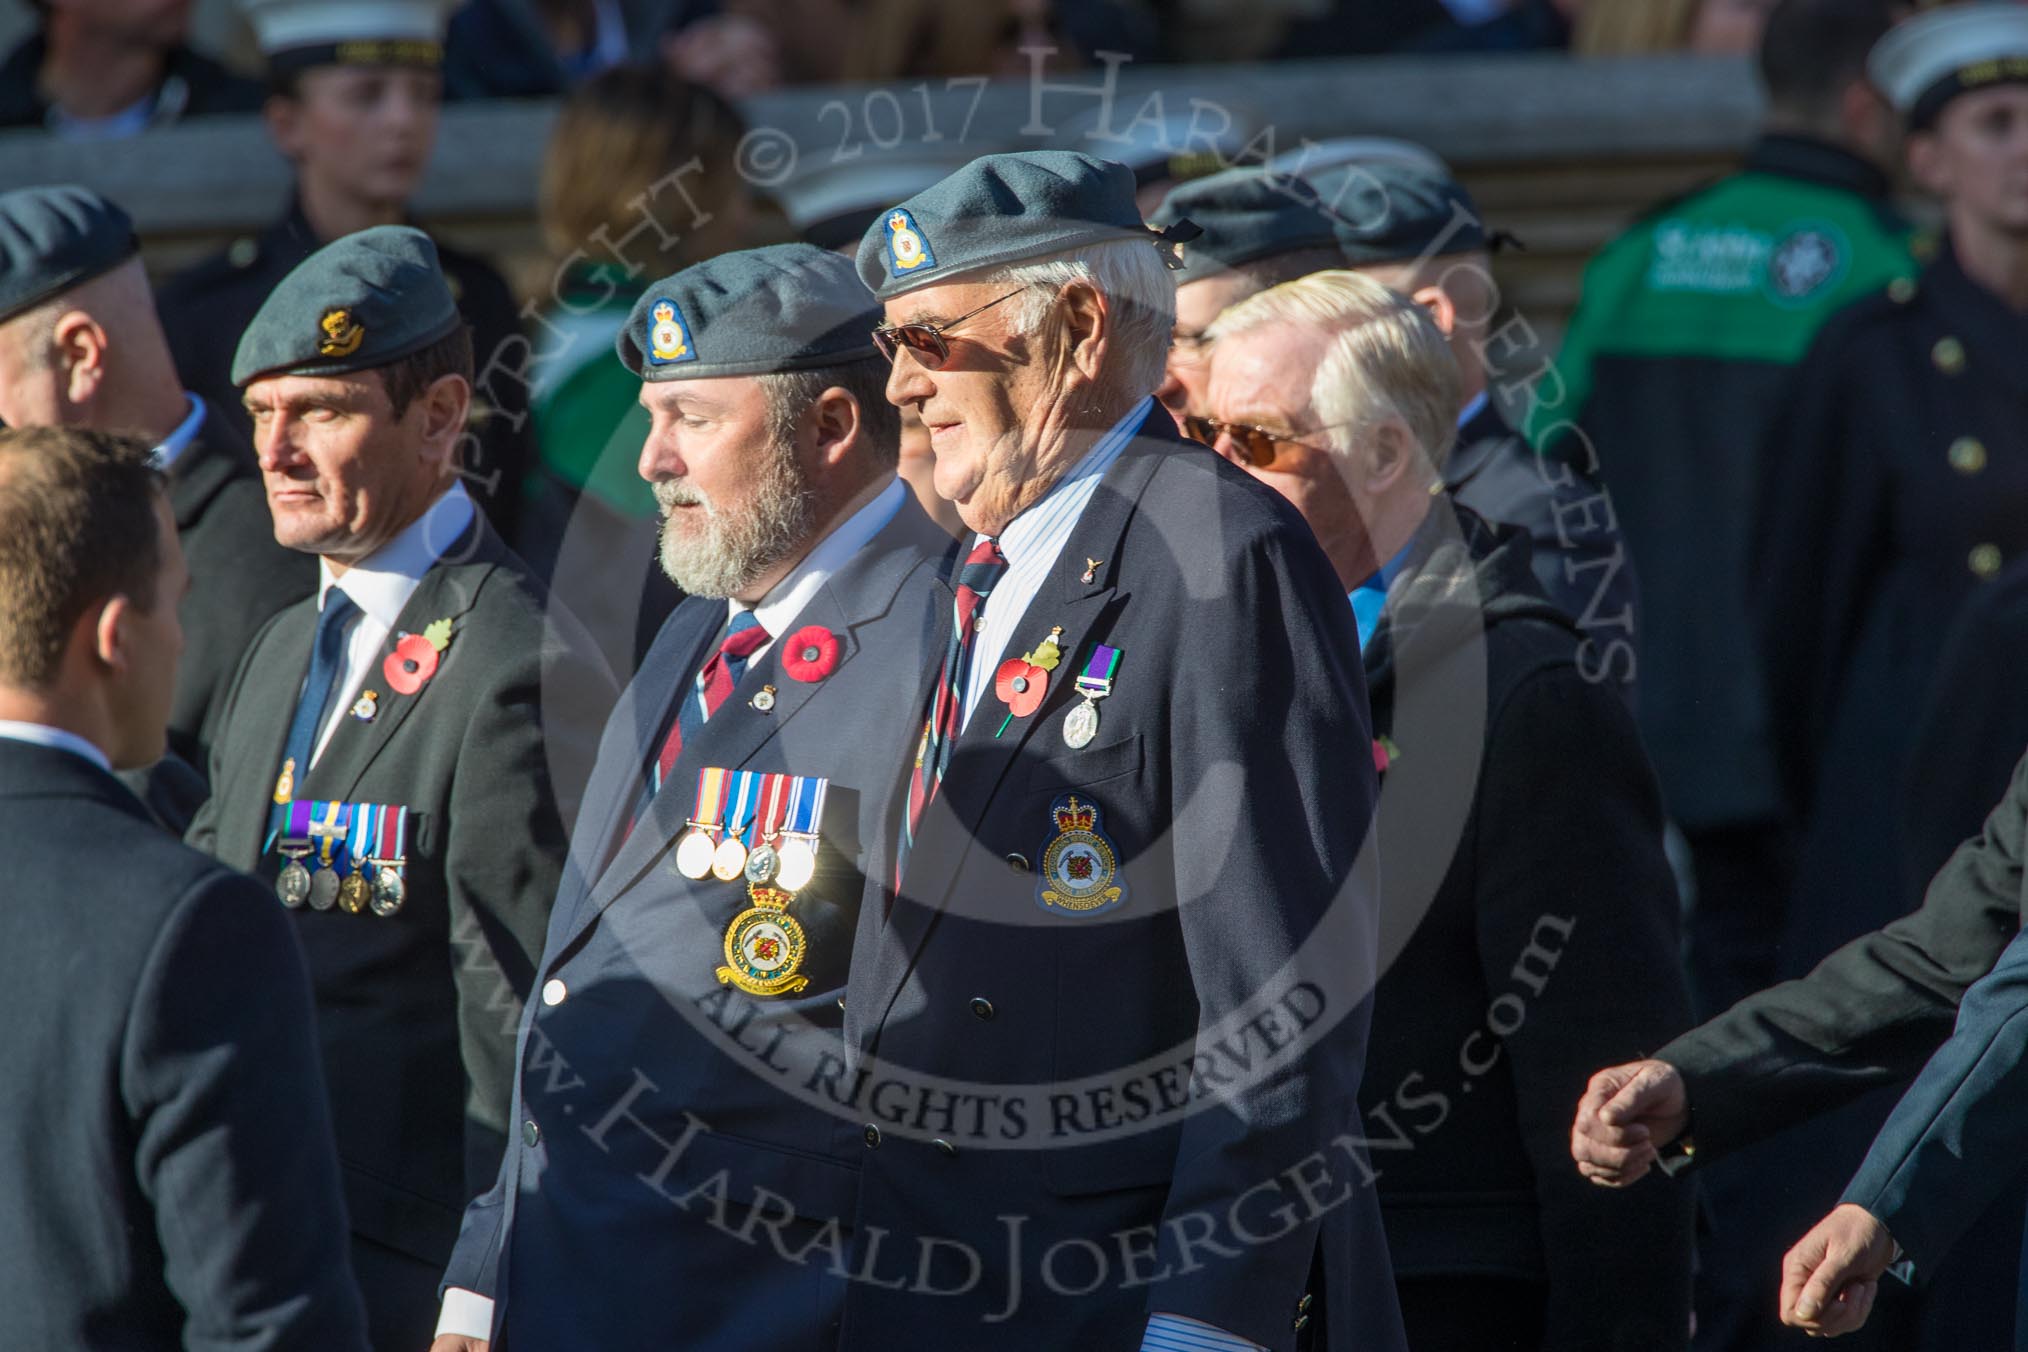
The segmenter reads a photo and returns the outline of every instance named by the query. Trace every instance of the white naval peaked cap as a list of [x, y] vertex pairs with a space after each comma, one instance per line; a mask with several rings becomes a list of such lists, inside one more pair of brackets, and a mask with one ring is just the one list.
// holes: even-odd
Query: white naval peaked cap
[[239, 0], [240, 9], [254, 30], [260, 51], [267, 55], [303, 48], [313, 48], [363, 41], [440, 43], [456, 0]]
[[2006, 83], [2028, 83], [2028, 5], [2015, 0], [1982, 0], [1938, 8], [1892, 28], [1874, 47], [1867, 62], [1868, 76], [1914, 131], [1932, 126], [1940, 109], [1959, 95]]

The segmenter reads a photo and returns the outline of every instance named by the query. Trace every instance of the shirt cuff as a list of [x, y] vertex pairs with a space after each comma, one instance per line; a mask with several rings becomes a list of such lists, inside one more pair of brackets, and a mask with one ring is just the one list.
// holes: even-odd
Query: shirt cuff
[[456, 1335], [485, 1341], [490, 1340], [494, 1308], [494, 1300], [462, 1288], [448, 1287], [445, 1293], [434, 1336]]
[[1263, 1352], [1259, 1345], [1194, 1319], [1163, 1313], [1150, 1315], [1140, 1352]]

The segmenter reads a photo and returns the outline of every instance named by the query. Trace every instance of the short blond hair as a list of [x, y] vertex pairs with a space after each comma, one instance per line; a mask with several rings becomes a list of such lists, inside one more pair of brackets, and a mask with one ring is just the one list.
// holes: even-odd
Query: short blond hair
[[1311, 330], [1329, 339], [1311, 382], [1312, 411], [1339, 451], [1350, 450], [1358, 433], [1391, 418], [1404, 425], [1435, 471], [1440, 469], [1454, 441], [1462, 386], [1456, 362], [1441, 331], [1422, 306], [1368, 277], [1344, 269], [1316, 273], [1263, 291], [1223, 311], [1205, 335], [1213, 343], [1274, 325]]

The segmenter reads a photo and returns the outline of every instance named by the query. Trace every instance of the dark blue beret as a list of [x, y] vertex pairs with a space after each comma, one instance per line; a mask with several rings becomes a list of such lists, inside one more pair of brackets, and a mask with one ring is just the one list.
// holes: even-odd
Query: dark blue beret
[[64, 185], [24, 188], [0, 194], [0, 323], [134, 257], [138, 246], [130, 218], [119, 207], [81, 186]]
[[1473, 199], [1453, 177], [1430, 166], [1398, 161], [1377, 161], [1366, 163], [1348, 163], [1307, 175], [1322, 207], [1336, 225], [1337, 242], [1349, 265], [1356, 267], [1487, 249], [1489, 237]]
[[463, 323], [441, 268], [435, 244], [422, 231], [406, 226], [380, 226], [344, 236], [312, 254], [277, 284], [240, 338], [230, 376], [237, 387], [269, 374], [333, 375], [386, 366], [450, 336]]
[[1138, 238], [1159, 246], [1163, 241], [1143, 224], [1137, 204], [1135, 175], [1126, 166], [1073, 151], [1042, 150], [983, 156], [886, 212], [863, 237], [857, 256], [858, 274], [880, 301], [975, 270], [1005, 266], [1102, 242]]
[[617, 354], [629, 370], [649, 381], [762, 374], [838, 364], [877, 357], [870, 335], [881, 316], [849, 259], [813, 245], [799, 242], [728, 253], [700, 262], [648, 287], [629, 315], [616, 341]]
[[1202, 236], [1185, 247], [1179, 282], [1194, 281], [1258, 259], [1309, 249], [1332, 249], [1338, 247], [1337, 224], [1321, 207], [1314, 190], [1304, 179], [1243, 166], [1184, 183], [1170, 192], [1149, 222], [1165, 227], [1186, 219], [1202, 229]]

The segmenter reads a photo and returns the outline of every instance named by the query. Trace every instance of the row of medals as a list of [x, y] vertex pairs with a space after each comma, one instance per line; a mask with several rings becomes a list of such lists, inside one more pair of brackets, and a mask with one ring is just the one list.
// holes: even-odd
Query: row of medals
[[406, 899], [406, 890], [399, 866], [391, 861], [369, 860], [376, 873], [371, 882], [357, 869], [340, 880], [334, 868], [325, 868], [313, 871], [304, 865], [300, 856], [292, 856], [277, 876], [276, 895], [286, 907], [297, 910], [306, 904], [315, 911], [330, 911], [335, 905], [350, 914], [360, 914], [370, 908], [376, 916], [389, 917], [400, 911]]
[[814, 876], [816, 859], [813, 842], [799, 835], [792, 835], [777, 846], [778, 836], [765, 840], [750, 851], [738, 836], [729, 834], [714, 846], [708, 825], [692, 821], [676, 850], [677, 872], [695, 881], [711, 875], [724, 883], [742, 879], [756, 886], [773, 886], [792, 893], [807, 885]]

